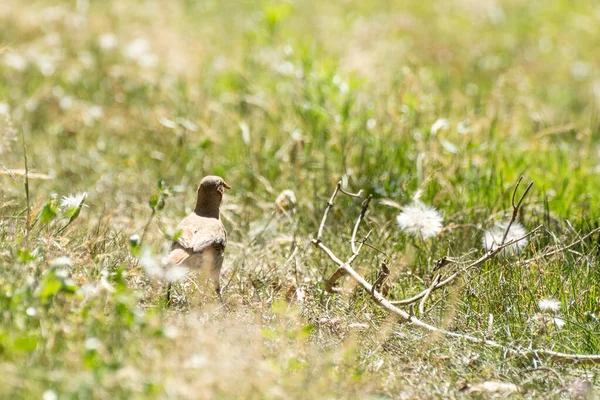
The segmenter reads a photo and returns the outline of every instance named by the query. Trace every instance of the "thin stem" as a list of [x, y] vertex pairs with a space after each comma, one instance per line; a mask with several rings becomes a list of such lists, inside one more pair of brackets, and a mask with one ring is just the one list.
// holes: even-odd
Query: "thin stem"
[[327, 202], [327, 206], [323, 214], [322, 220], [317, 234], [317, 241], [321, 240], [328, 213], [333, 206], [333, 202], [335, 199], [339, 190], [341, 189], [341, 182], [340, 180], [337, 184], [335, 189], [331, 197]]
[[534, 182], [530, 182], [522, 195], [516, 204], [515, 201], [516, 193], [521, 182], [524, 176], [521, 176], [518, 180], [513, 191], [511, 202], [513, 211], [511, 218], [504, 232], [502, 240], [500, 244], [502, 245], [505, 242], [511, 227], [515, 221], [518, 215], [519, 209], [520, 209], [525, 198], [532, 187]]
[[24, 129], [21, 129], [21, 133], [22, 139], [24, 160], [25, 170], [25, 184], [24, 182], [25, 189], [27, 208], [27, 212], [25, 226], [25, 232], [27, 238], [29, 234], [29, 228], [31, 217], [30, 197], [29, 184], [29, 171], [28, 166], [27, 147], [25, 141]]

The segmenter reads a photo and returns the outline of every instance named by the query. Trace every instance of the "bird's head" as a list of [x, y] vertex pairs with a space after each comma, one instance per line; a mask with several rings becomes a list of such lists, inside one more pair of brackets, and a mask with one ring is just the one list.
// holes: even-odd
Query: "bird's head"
[[230, 186], [226, 184], [222, 177], [214, 176], [207, 176], [202, 179], [198, 188], [198, 192], [197, 201], [195, 209], [195, 213], [204, 217], [219, 218], [219, 209], [225, 189], [230, 189]]
[[221, 177], [217, 176], [206, 176], [201, 180], [198, 190], [198, 194], [208, 195], [209, 196], [218, 193], [222, 196], [224, 193], [224, 189], [230, 189], [230, 187]]

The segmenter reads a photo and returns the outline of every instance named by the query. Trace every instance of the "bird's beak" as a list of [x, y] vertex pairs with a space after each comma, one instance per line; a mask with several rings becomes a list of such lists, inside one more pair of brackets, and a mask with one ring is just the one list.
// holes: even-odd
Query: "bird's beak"
[[228, 189], [232, 189], [231, 188], [227, 183], [223, 182], [223, 184], [224, 188]]

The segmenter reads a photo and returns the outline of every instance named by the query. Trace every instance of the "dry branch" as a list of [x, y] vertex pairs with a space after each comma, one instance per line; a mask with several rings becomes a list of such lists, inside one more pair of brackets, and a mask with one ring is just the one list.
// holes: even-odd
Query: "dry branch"
[[[403, 320], [427, 331], [441, 334], [446, 336], [484, 345], [488, 347], [502, 349], [504, 352], [518, 356], [527, 357], [546, 358], [557, 361], [600, 363], [600, 355], [591, 354], [586, 355], [563, 353], [545, 349], [523, 349], [505, 345], [495, 341], [466, 334], [446, 330], [427, 323], [414, 316], [413, 307], [413, 302], [423, 298], [421, 306], [432, 291], [454, 280], [461, 272], [479, 265], [493, 257], [504, 248], [513, 244], [538, 231], [541, 227], [537, 228], [521, 238], [504, 243], [488, 252], [465, 268], [456, 272], [441, 282], [439, 276], [435, 278], [432, 285], [425, 292], [404, 301], [404, 304], [410, 304], [410, 313], [398, 308], [381, 294], [377, 289], [379, 277], [373, 286], [352, 268], [351, 263], [357, 256], [370, 233], [363, 240], [353, 251], [352, 255], [347, 262], [344, 262], [333, 253], [322, 241], [322, 234], [326, 221], [328, 212], [332, 206], [342, 183], [338, 183], [324, 213], [317, 237], [310, 242], [321, 250], [339, 267], [326, 284], [332, 287], [336, 280], [345, 275], [349, 276], [367, 291], [375, 303]], [[519, 201], [515, 204], [513, 192], [513, 216], [517, 213], [523, 199], [531, 187], [531, 183]], [[424, 307], [420, 307], [422, 313]]]

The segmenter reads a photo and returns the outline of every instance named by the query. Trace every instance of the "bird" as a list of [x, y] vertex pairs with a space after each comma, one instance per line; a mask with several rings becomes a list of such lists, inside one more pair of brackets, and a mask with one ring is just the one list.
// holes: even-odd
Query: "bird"
[[[178, 224], [177, 229], [179, 235], [172, 244], [167, 259], [168, 263], [174, 265], [184, 265], [191, 269], [200, 270], [208, 273], [215, 287], [217, 295], [221, 301], [220, 273], [224, 258], [224, 253], [227, 242], [227, 233], [220, 217], [220, 207], [225, 189], [231, 188], [220, 176], [207, 176], [202, 179], [198, 188], [196, 205], [193, 211]], [[171, 304], [171, 283], [169, 283], [167, 291], [167, 305]]]

